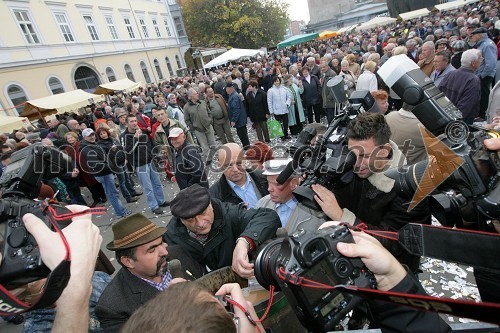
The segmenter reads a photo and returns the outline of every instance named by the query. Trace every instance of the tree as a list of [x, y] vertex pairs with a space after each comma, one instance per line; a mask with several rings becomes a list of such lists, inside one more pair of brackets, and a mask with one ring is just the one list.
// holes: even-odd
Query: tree
[[287, 10], [287, 5], [280, 0], [185, 0], [180, 2], [184, 22], [189, 39], [194, 47], [228, 46], [242, 48], [255, 48], [276, 46], [283, 38], [288, 23]]

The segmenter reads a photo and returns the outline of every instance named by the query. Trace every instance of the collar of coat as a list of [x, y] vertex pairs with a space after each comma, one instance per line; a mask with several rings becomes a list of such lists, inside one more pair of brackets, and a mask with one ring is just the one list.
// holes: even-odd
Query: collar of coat
[[[374, 186], [381, 191], [385, 193], [389, 193], [394, 186], [395, 180], [388, 177], [382, 172], [377, 172], [368, 177], [368, 181]], [[388, 169], [397, 167], [406, 164], [406, 158], [399, 149], [397, 145], [393, 141], [389, 141], [392, 149], [392, 157], [388, 162], [386, 166], [386, 170]]]

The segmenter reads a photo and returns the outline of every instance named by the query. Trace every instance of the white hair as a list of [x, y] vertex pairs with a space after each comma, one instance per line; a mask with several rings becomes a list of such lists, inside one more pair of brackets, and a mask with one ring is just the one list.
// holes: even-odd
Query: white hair
[[473, 61], [477, 61], [480, 57], [481, 55], [481, 51], [477, 49], [471, 49], [464, 51], [461, 57], [461, 65], [464, 67], [470, 68]]

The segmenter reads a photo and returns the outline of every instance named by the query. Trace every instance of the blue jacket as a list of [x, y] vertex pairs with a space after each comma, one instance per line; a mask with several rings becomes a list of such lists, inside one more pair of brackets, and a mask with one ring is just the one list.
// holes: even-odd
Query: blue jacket
[[480, 50], [484, 59], [476, 73], [481, 79], [489, 76], [494, 78], [496, 73], [497, 52], [497, 48], [493, 41], [486, 36], [485, 36], [473, 47]]
[[230, 122], [234, 122], [236, 128], [243, 127], [247, 125], [247, 113], [243, 101], [241, 101], [239, 95], [234, 91], [228, 98], [228, 113]]

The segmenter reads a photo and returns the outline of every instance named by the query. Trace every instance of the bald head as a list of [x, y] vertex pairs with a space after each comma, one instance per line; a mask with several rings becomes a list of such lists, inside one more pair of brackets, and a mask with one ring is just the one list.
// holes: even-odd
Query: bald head
[[246, 171], [244, 167], [243, 162], [244, 153], [242, 149], [238, 144], [234, 143], [226, 143], [219, 149], [218, 154], [219, 163], [224, 174], [227, 179], [235, 183], [240, 186], [244, 185], [246, 181]]

